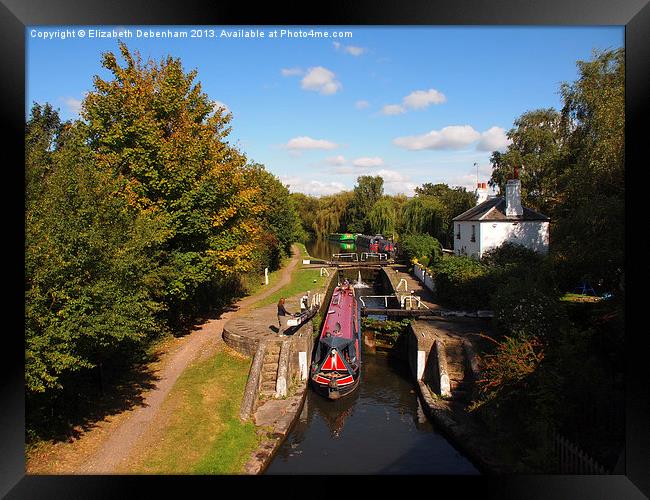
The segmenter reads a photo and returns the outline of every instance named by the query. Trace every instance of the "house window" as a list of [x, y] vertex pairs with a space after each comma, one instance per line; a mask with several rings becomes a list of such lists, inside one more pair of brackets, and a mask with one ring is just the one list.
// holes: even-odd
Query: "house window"
[[474, 242], [476, 241], [475, 234], [475, 225], [472, 225], [472, 228], [471, 241]]
[[457, 229], [456, 239], [460, 239], [461, 237], [460, 228], [460, 224], [459, 226], [458, 224]]

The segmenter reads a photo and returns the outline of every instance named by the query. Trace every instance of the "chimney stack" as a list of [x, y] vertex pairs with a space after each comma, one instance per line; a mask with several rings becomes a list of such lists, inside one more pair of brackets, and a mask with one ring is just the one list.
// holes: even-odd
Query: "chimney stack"
[[523, 209], [521, 203], [521, 182], [518, 178], [507, 180], [506, 189], [506, 217], [521, 217], [523, 214]]
[[478, 182], [477, 185], [476, 193], [477, 195], [477, 199], [476, 203], [477, 205], [488, 199], [487, 184], [487, 183]]

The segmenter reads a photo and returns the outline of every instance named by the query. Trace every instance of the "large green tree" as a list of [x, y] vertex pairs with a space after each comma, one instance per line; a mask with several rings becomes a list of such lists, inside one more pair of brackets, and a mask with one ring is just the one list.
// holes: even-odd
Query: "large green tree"
[[510, 130], [507, 135], [512, 142], [504, 153], [496, 151], [491, 155], [492, 171], [490, 185], [498, 187], [501, 193], [505, 193], [505, 185], [507, 180], [512, 177], [516, 167], [522, 184], [522, 203], [526, 206], [549, 215], [558, 201], [559, 191], [558, 180], [564, 163], [565, 147], [565, 137], [563, 133], [563, 117], [557, 110], [547, 108], [527, 112], [514, 121], [515, 127]]
[[364, 233], [370, 232], [370, 225], [368, 217], [375, 204], [383, 197], [383, 178], [380, 176], [369, 176], [365, 175], [357, 178], [357, 183], [353, 190], [354, 196], [348, 214], [348, 231]]
[[443, 206], [441, 226], [442, 230], [435, 234], [430, 233], [439, 240], [446, 248], [451, 248], [453, 241], [453, 226], [452, 219], [473, 207], [476, 203], [476, 195], [462, 187], [451, 188], [446, 184], [440, 183], [436, 184], [428, 183], [424, 183], [423, 185], [415, 188], [415, 192], [418, 197], [437, 199]]
[[573, 276], [586, 275], [597, 281], [603, 280], [603, 285], [610, 288], [622, 285], [624, 261], [624, 207], [625, 203], [624, 160], [625, 102], [624, 88], [625, 76], [625, 55], [623, 49], [596, 52], [592, 61], [578, 61], [579, 78], [571, 83], [565, 83], [560, 87], [564, 105], [562, 112], [567, 140], [568, 157], [561, 177], [562, 195], [558, 204], [556, 229], [554, 233], [559, 259], [569, 263]]
[[137, 53], [132, 54], [122, 42], [119, 46], [125, 65], [120, 65], [112, 52], [103, 55], [102, 64], [112, 77], [108, 81], [96, 76], [93, 89], [84, 100], [81, 114], [88, 124], [90, 146], [96, 153], [100, 167], [110, 168], [123, 184], [122, 193], [133, 206], [160, 213], [170, 231], [164, 265], [170, 270], [164, 296], [173, 320], [189, 319], [196, 311], [197, 297], [216, 296], [228, 280], [252, 268], [255, 250], [262, 244], [258, 214], [267, 208], [259, 203], [259, 186], [247, 182], [244, 155], [226, 142], [231, 116], [215, 106], [196, 81], [197, 71], [184, 72], [180, 59], [168, 57], [158, 62], [143, 62]]
[[160, 293], [155, 248], [168, 235], [164, 225], [153, 212], [141, 212], [129, 206], [124, 198], [114, 196], [119, 187], [111, 172], [96, 168], [94, 154], [86, 145], [82, 127], [74, 126], [66, 131], [65, 145], [52, 154], [53, 169], [41, 185], [39, 198], [30, 207], [26, 214], [25, 268], [26, 302], [26, 384], [28, 393], [42, 393], [52, 389], [61, 389], [61, 377], [80, 370], [95, 367], [118, 356], [127, 357], [162, 330], [159, 314], [163, 307], [154, 297]]

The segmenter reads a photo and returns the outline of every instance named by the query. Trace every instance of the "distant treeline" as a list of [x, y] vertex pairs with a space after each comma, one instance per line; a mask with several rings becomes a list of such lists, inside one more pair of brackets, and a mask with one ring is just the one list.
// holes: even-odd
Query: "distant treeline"
[[353, 190], [318, 198], [300, 193], [291, 193], [300, 216], [304, 233], [311, 238], [326, 238], [330, 233], [347, 232], [371, 234], [382, 234], [390, 238], [397, 239], [416, 234], [427, 234], [437, 239], [446, 248], [450, 248], [453, 241], [453, 218], [476, 205], [476, 195], [461, 187], [452, 188], [445, 184], [437, 184], [427, 183], [415, 188], [415, 196], [410, 198], [403, 194], [392, 196], [383, 194], [383, 178], [379, 176], [360, 176]]
[[111, 366], [128, 366], [154, 340], [166, 332], [176, 333], [199, 316], [243, 293], [243, 276], [277, 268], [295, 240], [300, 239], [300, 223], [287, 187], [261, 165], [249, 163], [243, 153], [228, 143], [230, 114], [219, 108], [203, 93], [195, 71], [184, 73], [180, 60], [168, 57], [158, 62], [144, 62], [120, 43], [122, 65], [114, 53], [103, 54], [101, 63], [111, 76], [107, 81], [95, 75], [93, 90], [84, 97], [79, 120], [64, 123], [50, 104], [34, 104], [25, 127], [26, 149], [25, 333], [26, 347], [25, 368], [29, 431], [33, 421], [56, 418], [57, 402], [65, 395], [76, 397], [77, 386], [91, 374], [96, 379]]

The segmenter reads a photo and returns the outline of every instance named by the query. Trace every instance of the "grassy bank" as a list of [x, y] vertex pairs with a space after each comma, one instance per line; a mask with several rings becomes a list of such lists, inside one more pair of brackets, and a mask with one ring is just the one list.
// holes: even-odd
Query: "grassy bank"
[[259, 443], [252, 422], [240, 423], [239, 410], [250, 367], [251, 360], [224, 346], [215, 356], [192, 365], [181, 375], [163, 404], [159, 417], [161, 421], [151, 440], [157, 445], [148, 447], [147, 451], [135, 460], [129, 467], [131, 473], [164, 474], [235, 474], [240, 472], [244, 464]]

